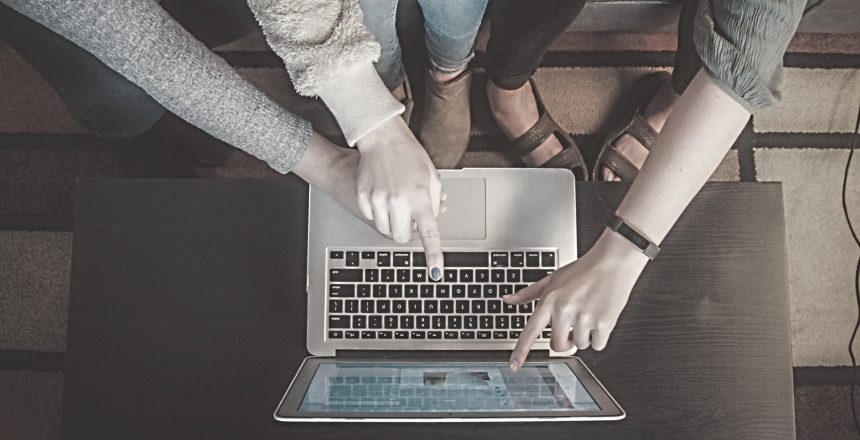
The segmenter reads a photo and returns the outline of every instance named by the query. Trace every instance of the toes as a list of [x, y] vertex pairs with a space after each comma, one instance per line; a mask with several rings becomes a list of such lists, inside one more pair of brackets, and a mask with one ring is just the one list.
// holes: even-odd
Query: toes
[[602, 179], [605, 181], [613, 181], [616, 177], [613, 171], [607, 167], [603, 167], [602, 172]]

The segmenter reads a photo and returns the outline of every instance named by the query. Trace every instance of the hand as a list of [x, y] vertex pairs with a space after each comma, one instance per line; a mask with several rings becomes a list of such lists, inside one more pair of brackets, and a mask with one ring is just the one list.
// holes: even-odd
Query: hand
[[604, 349], [620, 315], [628, 300], [629, 295], [648, 259], [643, 253], [625, 239], [606, 229], [596, 244], [582, 258], [559, 269], [550, 275], [512, 295], [503, 295], [503, 301], [510, 304], [523, 304], [539, 299], [539, 303], [521, 334], [510, 359], [510, 368], [515, 371], [523, 364], [533, 343], [550, 322], [551, 324], [550, 346], [554, 351], [563, 352], [575, 347], [581, 350], [591, 347], [599, 351]]
[[357, 179], [357, 203], [365, 218], [372, 221], [379, 232], [394, 239], [398, 243], [407, 243], [412, 239], [413, 223], [423, 244], [428, 268], [432, 279], [441, 279], [443, 264], [441, 239], [436, 220], [445, 197], [439, 177], [428, 155], [401, 118], [395, 116], [359, 140], [356, 144], [361, 155]]

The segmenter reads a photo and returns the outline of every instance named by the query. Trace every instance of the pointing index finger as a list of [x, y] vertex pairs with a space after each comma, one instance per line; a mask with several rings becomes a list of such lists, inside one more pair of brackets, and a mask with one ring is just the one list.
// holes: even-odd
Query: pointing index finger
[[511, 370], [516, 371], [522, 366], [526, 359], [532, 345], [550, 321], [551, 317], [551, 313], [547, 307], [541, 304], [533, 313], [522, 332], [511, 355], [510, 362], [510, 366]]
[[436, 219], [430, 207], [419, 208], [415, 212], [414, 219], [416, 222], [418, 233], [425, 251], [426, 261], [431, 280], [437, 281], [441, 279], [444, 266], [444, 260], [441, 240]]

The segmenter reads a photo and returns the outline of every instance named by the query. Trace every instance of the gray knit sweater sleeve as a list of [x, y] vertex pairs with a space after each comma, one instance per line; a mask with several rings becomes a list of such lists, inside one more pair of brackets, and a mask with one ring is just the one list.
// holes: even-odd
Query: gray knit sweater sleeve
[[309, 144], [312, 130], [309, 122], [288, 112], [269, 99], [243, 78], [222, 59], [210, 51], [186, 31], [152, 0], [0, 0], [95, 55], [107, 65], [139, 86], [166, 108], [204, 131], [265, 161], [275, 170], [286, 173], [300, 161]]

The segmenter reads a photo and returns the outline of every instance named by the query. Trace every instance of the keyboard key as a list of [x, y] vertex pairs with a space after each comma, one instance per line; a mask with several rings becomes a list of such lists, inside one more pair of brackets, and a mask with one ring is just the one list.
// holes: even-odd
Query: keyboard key
[[399, 298], [403, 297], [403, 286], [394, 284], [388, 286], [388, 296], [392, 298]]
[[498, 297], [498, 286], [489, 284], [483, 286], [483, 297], [486, 298], [494, 298]]
[[493, 323], [494, 317], [489, 315], [482, 315], [479, 319], [479, 325], [481, 329], [492, 329], [493, 327]]
[[420, 288], [420, 296], [423, 298], [432, 298], [434, 294], [434, 286], [430, 285], [421, 285]]
[[473, 285], [469, 285], [467, 289], [468, 293], [467, 294], [469, 298], [480, 298], [481, 296], [481, 286], [472, 284]]
[[538, 252], [526, 252], [526, 266], [529, 267], [540, 267], [540, 253]]
[[420, 300], [412, 300], [408, 301], [408, 307], [409, 313], [419, 314], [422, 313], [422, 301]]
[[390, 252], [378, 252], [377, 255], [377, 266], [380, 267], [388, 267], [391, 265], [390, 260], [391, 256]]
[[348, 313], [358, 313], [359, 301], [357, 300], [346, 300], [345, 303], [345, 311]]
[[477, 334], [477, 339], [490, 339], [491, 337], [491, 332], [489, 331], [478, 331]]
[[330, 300], [329, 303], [329, 312], [332, 313], [342, 313], [343, 311], [343, 301], [341, 300]]
[[520, 331], [510, 331], [509, 334], [510, 338], [513, 339], [517, 339], [520, 337], [521, 333]]
[[365, 330], [361, 332], [361, 338], [364, 339], [375, 339], [376, 337], [376, 331]]
[[493, 334], [492, 338], [495, 339], [508, 339], [508, 332], [506, 331], [494, 331]]
[[489, 252], [443, 252], [445, 267], [453, 268], [458, 267], [487, 267], [489, 263]]
[[460, 338], [463, 339], [474, 339], [475, 337], [475, 332], [473, 331], [461, 331], [460, 334]]
[[352, 323], [353, 328], [360, 329], [366, 328], [366, 319], [367, 317], [363, 315], [357, 315], [352, 317], [353, 323]]
[[384, 318], [384, 327], [387, 329], [394, 329], [398, 328], [398, 317], [394, 315], [386, 315]]
[[349, 331], [345, 331], [345, 337], [348, 339], [358, 339], [359, 337], [359, 332], [357, 331], [351, 330], [347, 330]]
[[370, 313], [374, 313], [374, 301], [372, 300], [361, 300], [360, 305], [361, 313], [370, 314]]
[[396, 272], [396, 276], [397, 282], [410, 282], [410, 272], [412, 272], [408, 269], [397, 269]]
[[377, 269], [365, 269], [365, 271], [364, 275], [365, 279], [363, 280], [370, 282], [378, 282], [379, 280], [379, 270]]
[[514, 288], [514, 292], [517, 292], [529, 286], [522, 284], [519, 285], [516, 285]]
[[511, 285], [500, 285], [499, 288], [499, 295], [500, 297], [514, 293], [513, 286]]
[[426, 282], [427, 277], [426, 276], [427, 272], [426, 269], [413, 269], [412, 272], [412, 281], [415, 282], [421, 283]]
[[348, 251], [346, 252], [346, 256], [345, 263], [346, 261], [346, 266], [359, 266], [359, 252], [355, 251]]
[[384, 282], [394, 282], [394, 273], [395, 273], [393, 269], [384, 269], [380, 271], [381, 273], [381, 281]]
[[375, 252], [373, 251], [362, 251], [361, 254], [361, 258], [362, 260], [367, 259], [375, 259]]
[[501, 269], [493, 269], [491, 272], [491, 281], [495, 283], [500, 283], [505, 282], [505, 270]]
[[379, 329], [383, 327], [382, 320], [382, 316], [378, 315], [373, 315], [368, 317], [368, 327], [372, 329]]
[[450, 329], [460, 329], [462, 326], [462, 317], [458, 316], [448, 316], [448, 323], [447, 327]]
[[344, 252], [342, 251], [330, 251], [329, 259], [343, 259], [344, 257]]
[[470, 307], [470, 301], [466, 300], [459, 300], [457, 301], [456, 302], [456, 312], [459, 313], [464, 314], [469, 313]]
[[511, 327], [515, 329], [523, 329], [525, 324], [525, 317], [521, 315], [516, 315], [511, 317]]
[[367, 284], [360, 284], [359, 286], [358, 284], [357, 295], [358, 297], [367, 298], [371, 297], [371, 286]]
[[373, 285], [373, 297], [378, 298], [384, 298], [387, 296], [387, 292], [386, 285], [376, 284], [378, 285]]
[[429, 300], [424, 302], [424, 313], [431, 314], [439, 313], [438, 312], [438, 301], [434, 300]]
[[409, 337], [409, 332], [407, 331], [395, 331], [394, 334], [394, 338], [397, 339], [408, 339]]
[[389, 300], [377, 300], [376, 308], [376, 312], [379, 313], [390, 313], [390, 310], [391, 304]]
[[459, 281], [462, 282], [466, 283], [470, 283], [474, 281], [474, 271], [471, 269], [460, 269], [459, 274]]
[[362, 269], [330, 269], [330, 274], [329, 278], [330, 282], [362, 282]]
[[444, 300], [440, 301], [440, 312], [443, 313], [453, 313], [454, 311], [454, 301], [450, 300]]
[[478, 327], [478, 320], [476, 316], [472, 315], [467, 315], [463, 317], [463, 328], [466, 329], [477, 329]]
[[440, 331], [428, 331], [427, 334], [428, 339], [441, 339], [442, 337], [442, 332]]
[[393, 313], [405, 313], [406, 311], [406, 301], [404, 300], [394, 300], [396, 301], [392, 301], [392, 307]]
[[355, 295], [355, 286], [348, 284], [330, 284], [329, 289], [329, 295], [331, 298], [354, 297]]
[[393, 252], [393, 267], [410, 267], [410, 262], [411, 252]]
[[516, 283], [521, 282], [521, 273], [519, 269], [508, 269], [507, 272], [506, 282]]
[[448, 285], [440, 285], [442, 284], [434, 286], [436, 287], [436, 297], [439, 298], [448, 298], [450, 295], [450, 290]]
[[499, 316], [495, 316], [495, 328], [500, 329], [508, 329], [509, 327], [509, 316], [505, 315], [497, 315]]
[[502, 305], [504, 313], [510, 313], [508, 314], [516, 313], [516, 310], [517, 306], [513, 304], [509, 304], [503, 302]]
[[496, 314], [501, 313], [502, 307], [502, 301], [498, 300], [489, 300], [487, 303], [487, 309], [488, 313]]
[[329, 331], [328, 335], [329, 339], [342, 339], [343, 337], [343, 331], [339, 330], [335, 331]]
[[524, 263], [525, 255], [523, 252], [512, 252], [511, 255], [511, 262], [510, 266], [513, 267], [524, 267]]
[[407, 315], [402, 315], [404, 316], [400, 316], [400, 328], [405, 329], [414, 329], [415, 317]]
[[533, 311], [533, 303], [529, 302], [531, 303], [527, 303], [521, 304], [519, 306], [519, 312], [522, 313], [532, 313]]
[[414, 339], [425, 339], [425, 335], [426, 335], [424, 331], [412, 331], [410, 334], [411, 338]]
[[391, 339], [392, 337], [392, 332], [390, 331], [378, 331], [377, 334], [377, 338], [380, 339]]
[[551, 336], [551, 331], [549, 330], [544, 330], [543, 332], [542, 330], [541, 336], [542, 338], [549, 339]]
[[475, 271], [475, 282], [484, 283], [488, 282], [490, 281], [489, 276], [489, 270], [485, 269], [479, 269]]
[[451, 289], [451, 296], [455, 298], [465, 298], [466, 296], [466, 286], [461, 284], [457, 284], [459, 285], [453, 285]]
[[449, 283], [458, 281], [457, 276], [457, 270], [455, 269], [445, 269], [443, 278], [445, 282], [449, 282]]
[[435, 315], [431, 318], [432, 324], [432, 328], [437, 329], [444, 329], [446, 320], [444, 316], [440, 315]]
[[417, 316], [415, 320], [416, 324], [416, 328], [421, 329], [429, 329], [430, 327], [430, 317], [425, 315], [419, 315], [421, 316]]
[[351, 327], [350, 322], [350, 316], [346, 315], [329, 315], [329, 329], [347, 329]]
[[418, 296], [418, 286], [413, 284], [409, 284], [409, 285], [404, 286], [404, 296], [408, 298], [417, 298]]
[[541, 255], [541, 262], [543, 267], [554, 267], [555, 265], [555, 254], [552, 252], [542, 252]]
[[534, 282], [538, 281], [542, 279], [553, 272], [552, 270], [536, 269], [524, 269], [522, 274], [523, 282]]
[[458, 339], [460, 334], [456, 331], [445, 331], [444, 330], [443, 335], [445, 339]]
[[508, 252], [491, 252], [491, 267], [508, 267]]
[[[482, 300], [478, 300], [476, 301], [472, 301], [471, 305], [472, 307], [472, 313], [475, 314], [482, 314], [485, 312], [486, 306], [486, 302]], [[492, 318], [489, 316], [482, 316], [482, 318], [486, 317], [487, 318]]]

